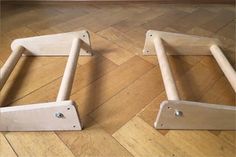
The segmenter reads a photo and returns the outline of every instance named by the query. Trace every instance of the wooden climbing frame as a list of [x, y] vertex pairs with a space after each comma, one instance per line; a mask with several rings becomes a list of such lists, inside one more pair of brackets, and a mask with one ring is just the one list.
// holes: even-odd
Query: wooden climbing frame
[[[167, 55], [212, 55], [215, 59], [225, 75], [235, 92], [236, 92], [236, 73], [235, 71], [219, 47], [221, 44], [217, 39], [188, 35], [173, 33], [150, 30], [146, 33], [146, 39], [144, 48], [143, 53], [145, 55], [156, 55], [158, 60], [168, 100], [163, 101], [160, 106], [154, 126], [157, 129], [195, 129], [218, 130], [236, 130], [236, 107], [232, 106], [213, 104], [180, 100], [174, 80], [172, 74], [170, 66], [168, 62]], [[167, 53], [165, 53], [165, 46]]]
[[15, 66], [22, 55], [41, 56], [69, 56], [64, 73], [58, 95], [56, 101], [54, 102], [43, 103], [26, 105], [7, 107], [0, 107], [0, 131], [39, 131], [62, 130], [82, 130], [82, 124], [79, 115], [79, 113], [76, 108], [76, 103], [68, 99], [69, 98], [71, 91], [73, 80], [75, 74], [77, 63], [79, 55], [91, 55], [90, 40], [89, 33], [86, 31], [80, 31], [78, 32], [73, 32], [58, 34], [41, 36], [18, 39], [14, 40], [11, 45], [12, 50], [11, 54], [5, 63], [0, 70], [0, 90], [2, 89], [5, 83], [9, 77]]

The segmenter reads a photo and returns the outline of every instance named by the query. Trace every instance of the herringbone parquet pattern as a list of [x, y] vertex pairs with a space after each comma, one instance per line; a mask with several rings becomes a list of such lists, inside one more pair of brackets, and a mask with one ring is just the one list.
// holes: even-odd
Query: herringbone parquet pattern
[[[159, 108], [160, 102], [166, 99], [165, 93], [161, 76], [157, 63], [156, 57], [145, 57], [141, 55], [146, 31], [151, 29], [213, 37], [220, 39], [224, 44], [224, 51], [231, 64], [236, 66], [235, 43], [235, 9], [233, 5], [184, 5], [145, 3], [131, 3], [69, 3], [19, 4], [1, 5], [1, 33], [0, 66], [4, 63], [11, 52], [10, 44], [13, 39], [25, 37], [88, 29], [91, 35], [92, 47], [95, 53], [94, 57], [80, 57], [71, 95], [71, 99], [76, 101], [85, 126], [82, 132], [0, 132], [0, 157], [59, 157], [84, 156], [95, 157], [99, 156], [108, 157], [128, 156], [145, 157], [234, 157], [236, 153], [236, 132], [230, 131], [158, 131], [153, 128], [153, 123]], [[1, 93], [0, 105], [15, 105], [54, 101], [56, 97], [67, 59], [62, 57], [22, 57]], [[183, 99], [221, 104], [236, 105], [235, 93], [212, 57], [208, 56], [178, 56], [169, 58], [181, 97]]]

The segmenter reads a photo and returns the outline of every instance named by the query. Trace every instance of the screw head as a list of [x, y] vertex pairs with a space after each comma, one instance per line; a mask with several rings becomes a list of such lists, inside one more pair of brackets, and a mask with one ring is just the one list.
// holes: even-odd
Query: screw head
[[179, 117], [183, 116], [183, 112], [181, 111], [176, 110], [175, 112], [175, 116], [178, 117]]
[[62, 113], [58, 112], [54, 114], [56, 115], [55, 116], [58, 118], [63, 118], [64, 116]]

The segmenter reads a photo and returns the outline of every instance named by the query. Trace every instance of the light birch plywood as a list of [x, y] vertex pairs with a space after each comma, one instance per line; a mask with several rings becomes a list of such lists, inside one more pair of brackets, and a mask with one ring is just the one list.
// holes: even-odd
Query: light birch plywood
[[90, 44], [90, 40], [89, 35], [87, 31], [82, 31], [78, 32], [73, 32], [57, 34], [40, 36], [35, 37], [31, 37], [19, 39], [14, 40], [11, 45], [12, 50], [13, 50], [19, 45], [23, 46], [27, 51], [28, 52], [24, 52], [25, 55], [44, 56], [50, 56], [61, 55], [68, 56], [69, 53], [72, 46], [72, 42], [74, 38], [78, 38], [82, 40], [83, 41], [83, 45], [81, 48], [80, 55], [91, 55]]
[[[163, 101], [160, 106], [160, 109], [158, 113], [157, 118], [154, 124], [155, 128], [158, 129], [196, 129], [219, 130], [235, 130], [236, 128], [236, 107], [232, 106], [222, 105], [211, 104], [207, 103], [203, 103], [187, 101], [177, 101], [179, 100], [174, 101], [168, 100], [170, 101]], [[177, 112], [181, 112], [181, 115], [177, 115]]]
[[210, 46], [214, 44], [221, 45], [219, 41], [216, 39], [204, 37], [190, 35], [186, 35], [177, 33], [172, 33], [159, 31], [149, 30], [146, 34], [146, 39], [144, 49], [143, 51], [144, 55], [155, 55], [156, 53], [153, 41], [156, 37], [160, 37], [162, 40], [167, 52], [167, 54], [174, 55], [211, 55], [210, 50], [209, 51]]
[[[63, 101], [59, 102], [56, 102], [36, 104], [18, 106], [12, 107], [8, 107], [0, 108], [0, 131], [32, 131], [55, 130], [81, 130], [81, 123], [79, 120], [75, 106], [74, 102], [70, 101]], [[57, 117], [58, 114], [62, 114], [61, 117]]]

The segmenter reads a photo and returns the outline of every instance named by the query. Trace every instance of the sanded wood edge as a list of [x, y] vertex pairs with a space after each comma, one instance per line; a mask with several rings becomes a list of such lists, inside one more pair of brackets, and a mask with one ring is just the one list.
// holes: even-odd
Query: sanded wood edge
[[234, 106], [221, 105], [205, 103], [196, 102], [188, 101], [182, 101], [175, 100], [171, 101], [163, 101], [161, 104], [160, 109], [158, 113], [157, 118], [153, 126], [157, 129], [184, 129], [189, 130], [187, 129], [206, 130], [236, 130], [236, 107]]
[[31, 37], [16, 39], [12, 42], [11, 47], [12, 51], [13, 50], [18, 46], [20, 45], [24, 47], [26, 51], [25, 50], [24, 55], [43, 56], [68, 56], [74, 39], [77, 38], [81, 39], [82, 42], [80, 51], [80, 55], [83, 56], [91, 56], [92, 54], [90, 38], [89, 32], [85, 30], [81, 31], [64, 33], [47, 35]]
[[148, 30], [150, 31], [147, 31], [146, 36], [145, 43], [143, 51], [143, 55], [156, 55], [154, 44], [154, 39], [158, 37], [162, 39], [163, 40], [163, 44], [168, 55], [211, 55], [210, 49], [211, 45], [215, 44], [219, 46], [221, 46], [222, 45], [218, 39], [205, 37], [190, 35], [175, 33], [165, 32], [152, 30]]
[[59, 102], [54, 102], [26, 105], [0, 108], [0, 131], [53, 131], [74, 130], [80, 130], [82, 129], [82, 125], [77, 111], [75, 106], [76, 106], [75, 102], [71, 101], [63, 101]]

